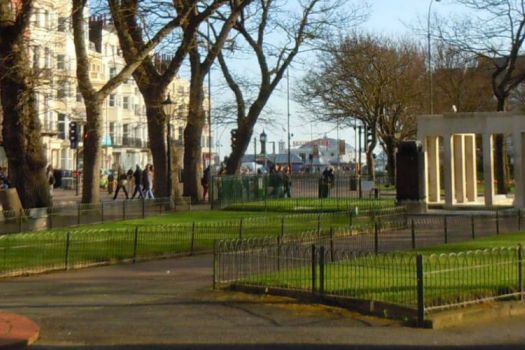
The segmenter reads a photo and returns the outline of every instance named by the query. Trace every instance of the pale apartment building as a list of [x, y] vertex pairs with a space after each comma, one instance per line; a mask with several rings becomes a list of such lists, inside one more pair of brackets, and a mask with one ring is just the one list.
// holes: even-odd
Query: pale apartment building
[[[37, 108], [42, 125], [42, 133], [45, 150], [48, 161], [55, 169], [76, 170], [76, 150], [70, 149], [69, 134], [69, 123], [74, 120], [80, 125], [79, 136], [79, 166], [82, 167], [82, 145], [83, 126], [86, 117], [84, 105], [76, 83], [76, 59], [70, 15], [70, 1], [60, 1], [37, 0], [29, 33], [30, 56], [35, 73], [39, 79], [37, 91]], [[101, 169], [105, 170], [114, 169], [121, 165], [124, 169], [134, 168], [136, 164], [142, 166], [153, 161], [149, 149], [145, 104], [133, 78], [122, 84], [107, 98], [103, 107], [103, 128]], [[95, 88], [99, 88], [111, 77], [117, 74], [125, 64], [113, 26], [102, 18], [91, 17], [86, 23], [87, 40], [89, 40], [90, 75]], [[182, 144], [189, 96], [189, 82], [183, 79], [176, 78], [169, 88], [171, 99], [177, 102], [178, 112], [171, 122], [172, 137], [174, 146]], [[203, 166], [209, 163], [208, 125], [206, 124], [202, 139]]]

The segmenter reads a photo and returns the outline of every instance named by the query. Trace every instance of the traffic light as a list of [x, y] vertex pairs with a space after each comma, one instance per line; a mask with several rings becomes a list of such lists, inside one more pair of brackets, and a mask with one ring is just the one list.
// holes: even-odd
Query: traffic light
[[70, 145], [71, 149], [76, 149], [78, 146], [78, 127], [77, 122], [73, 121], [72, 120], [69, 124], [69, 137]]
[[231, 141], [232, 147], [236, 144], [238, 135], [238, 130], [236, 129], [232, 129], [231, 132]]
[[367, 144], [367, 145], [372, 143], [374, 138], [374, 129], [369, 127], [370, 126], [365, 126], [365, 136], [366, 140], [365, 144]]

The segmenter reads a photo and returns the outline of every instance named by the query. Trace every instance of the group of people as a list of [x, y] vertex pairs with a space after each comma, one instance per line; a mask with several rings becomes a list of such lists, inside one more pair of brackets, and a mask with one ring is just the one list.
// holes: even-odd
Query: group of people
[[268, 185], [269, 195], [275, 198], [291, 198], [291, 188], [292, 184], [291, 179], [290, 168], [277, 165], [270, 169], [268, 181]]
[[134, 171], [130, 168], [127, 173], [120, 167], [118, 168], [116, 176], [111, 172], [108, 176], [108, 193], [111, 194], [114, 192], [113, 201], [117, 198], [120, 191], [123, 191], [126, 199], [129, 199], [128, 185], [133, 192], [131, 199], [134, 199], [137, 195], [138, 198], [153, 199], [155, 198], [153, 192], [153, 178], [154, 174], [153, 165], [147, 164], [142, 170], [138, 164]]

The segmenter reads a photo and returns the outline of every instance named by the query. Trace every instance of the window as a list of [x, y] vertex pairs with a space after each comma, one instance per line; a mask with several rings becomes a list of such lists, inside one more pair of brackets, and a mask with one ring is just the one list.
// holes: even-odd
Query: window
[[66, 68], [65, 63], [65, 55], [59, 54], [56, 58], [56, 63], [57, 69], [62, 70], [64, 70]]
[[48, 48], [45, 49], [44, 63], [44, 67], [46, 68], [50, 68], [51, 62], [51, 57], [50, 49]]
[[59, 113], [58, 116], [58, 138], [63, 139], [65, 139], [65, 123], [66, 115], [62, 113]]
[[38, 46], [34, 46], [33, 51], [33, 69], [38, 69], [40, 66], [40, 62], [39, 64], [40, 58], [40, 47]]
[[57, 31], [62, 32], [66, 32], [67, 30], [67, 18], [65, 17], [59, 17], [58, 20]]
[[184, 129], [183, 127], [179, 127], [178, 130], [178, 140], [182, 142], [184, 137]]
[[50, 27], [50, 15], [48, 10], [44, 10], [44, 28], [49, 29]]
[[124, 96], [123, 99], [123, 108], [125, 109], [129, 109], [129, 98], [128, 96]]
[[179, 95], [183, 95], [185, 94], [185, 90], [184, 86], [179, 86], [178, 89], [178, 93]]
[[109, 73], [110, 79], [114, 77], [115, 75], [116, 77], [116, 69], [115, 67], [111, 67], [109, 71]]
[[111, 107], [115, 107], [116, 105], [116, 101], [115, 94], [110, 94], [109, 99], [109, 106]]
[[78, 87], [77, 85], [76, 94], [76, 101], [78, 102], [82, 102], [82, 95], [79, 88]]
[[41, 15], [41, 9], [35, 8], [34, 12], [35, 20], [35, 27], [40, 27], [42, 26]]

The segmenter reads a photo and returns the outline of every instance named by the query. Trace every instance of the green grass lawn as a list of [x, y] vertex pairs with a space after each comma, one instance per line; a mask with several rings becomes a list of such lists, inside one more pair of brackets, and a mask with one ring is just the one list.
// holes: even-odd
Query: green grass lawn
[[277, 237], [282, 234], [291, 237], [310, 231], [320, 230], [326, 233], [333, 227], [348, 227], [351, 223], [355, 226], [372, 225], [370, 217], [363, 215], [350, 219], [346, 212], [318, 214], [295, 214], [271, 212], [266, 216], [264, 212], [202, 211], [176, 213], [139, 220], [133, 220], [93, 225], [86, 225], [82, 227], [29, 233], [15, 234], [0, 236], [0, 275], [4, 274], [65, 267], [66, 263], [71, 267], [102, 262], [108, 262], [129, 259], [135, 256], [145, 258], [154, 257], [163, 255], [211, 250], [215, 240], [261, 237]]
[[[475, 300], [479, 298], [510, 294], [516, 292], [518, 287], [518, 263], [516, 245], [525, 243], [525, 233], [516, 233], [484, 238], [474, 241], [438, 246], [419, 250], [424, 256], [425, 307], [429, 308]], [[383, 301], [413, 307], [417, 306], [416, 252], [401, 253], [342, 258], [331, 262], [329, 253], [326, 258], [324, 288], [326, 293], [364, 299]], [[284, 257], [280, 258], [282, 267], [279, 271], [268, 273], [267, 271], [249, 276], [242, 283], [297, 289], [310, 289], [312, 285], [312, 272], [309, 252], [305, 250], [302, 255], [293, 257], [295, 263], [302, 258], [304, 268], [285, 268], [293, 263]], [[318, 270], [317, 285], [320, 283]]]

